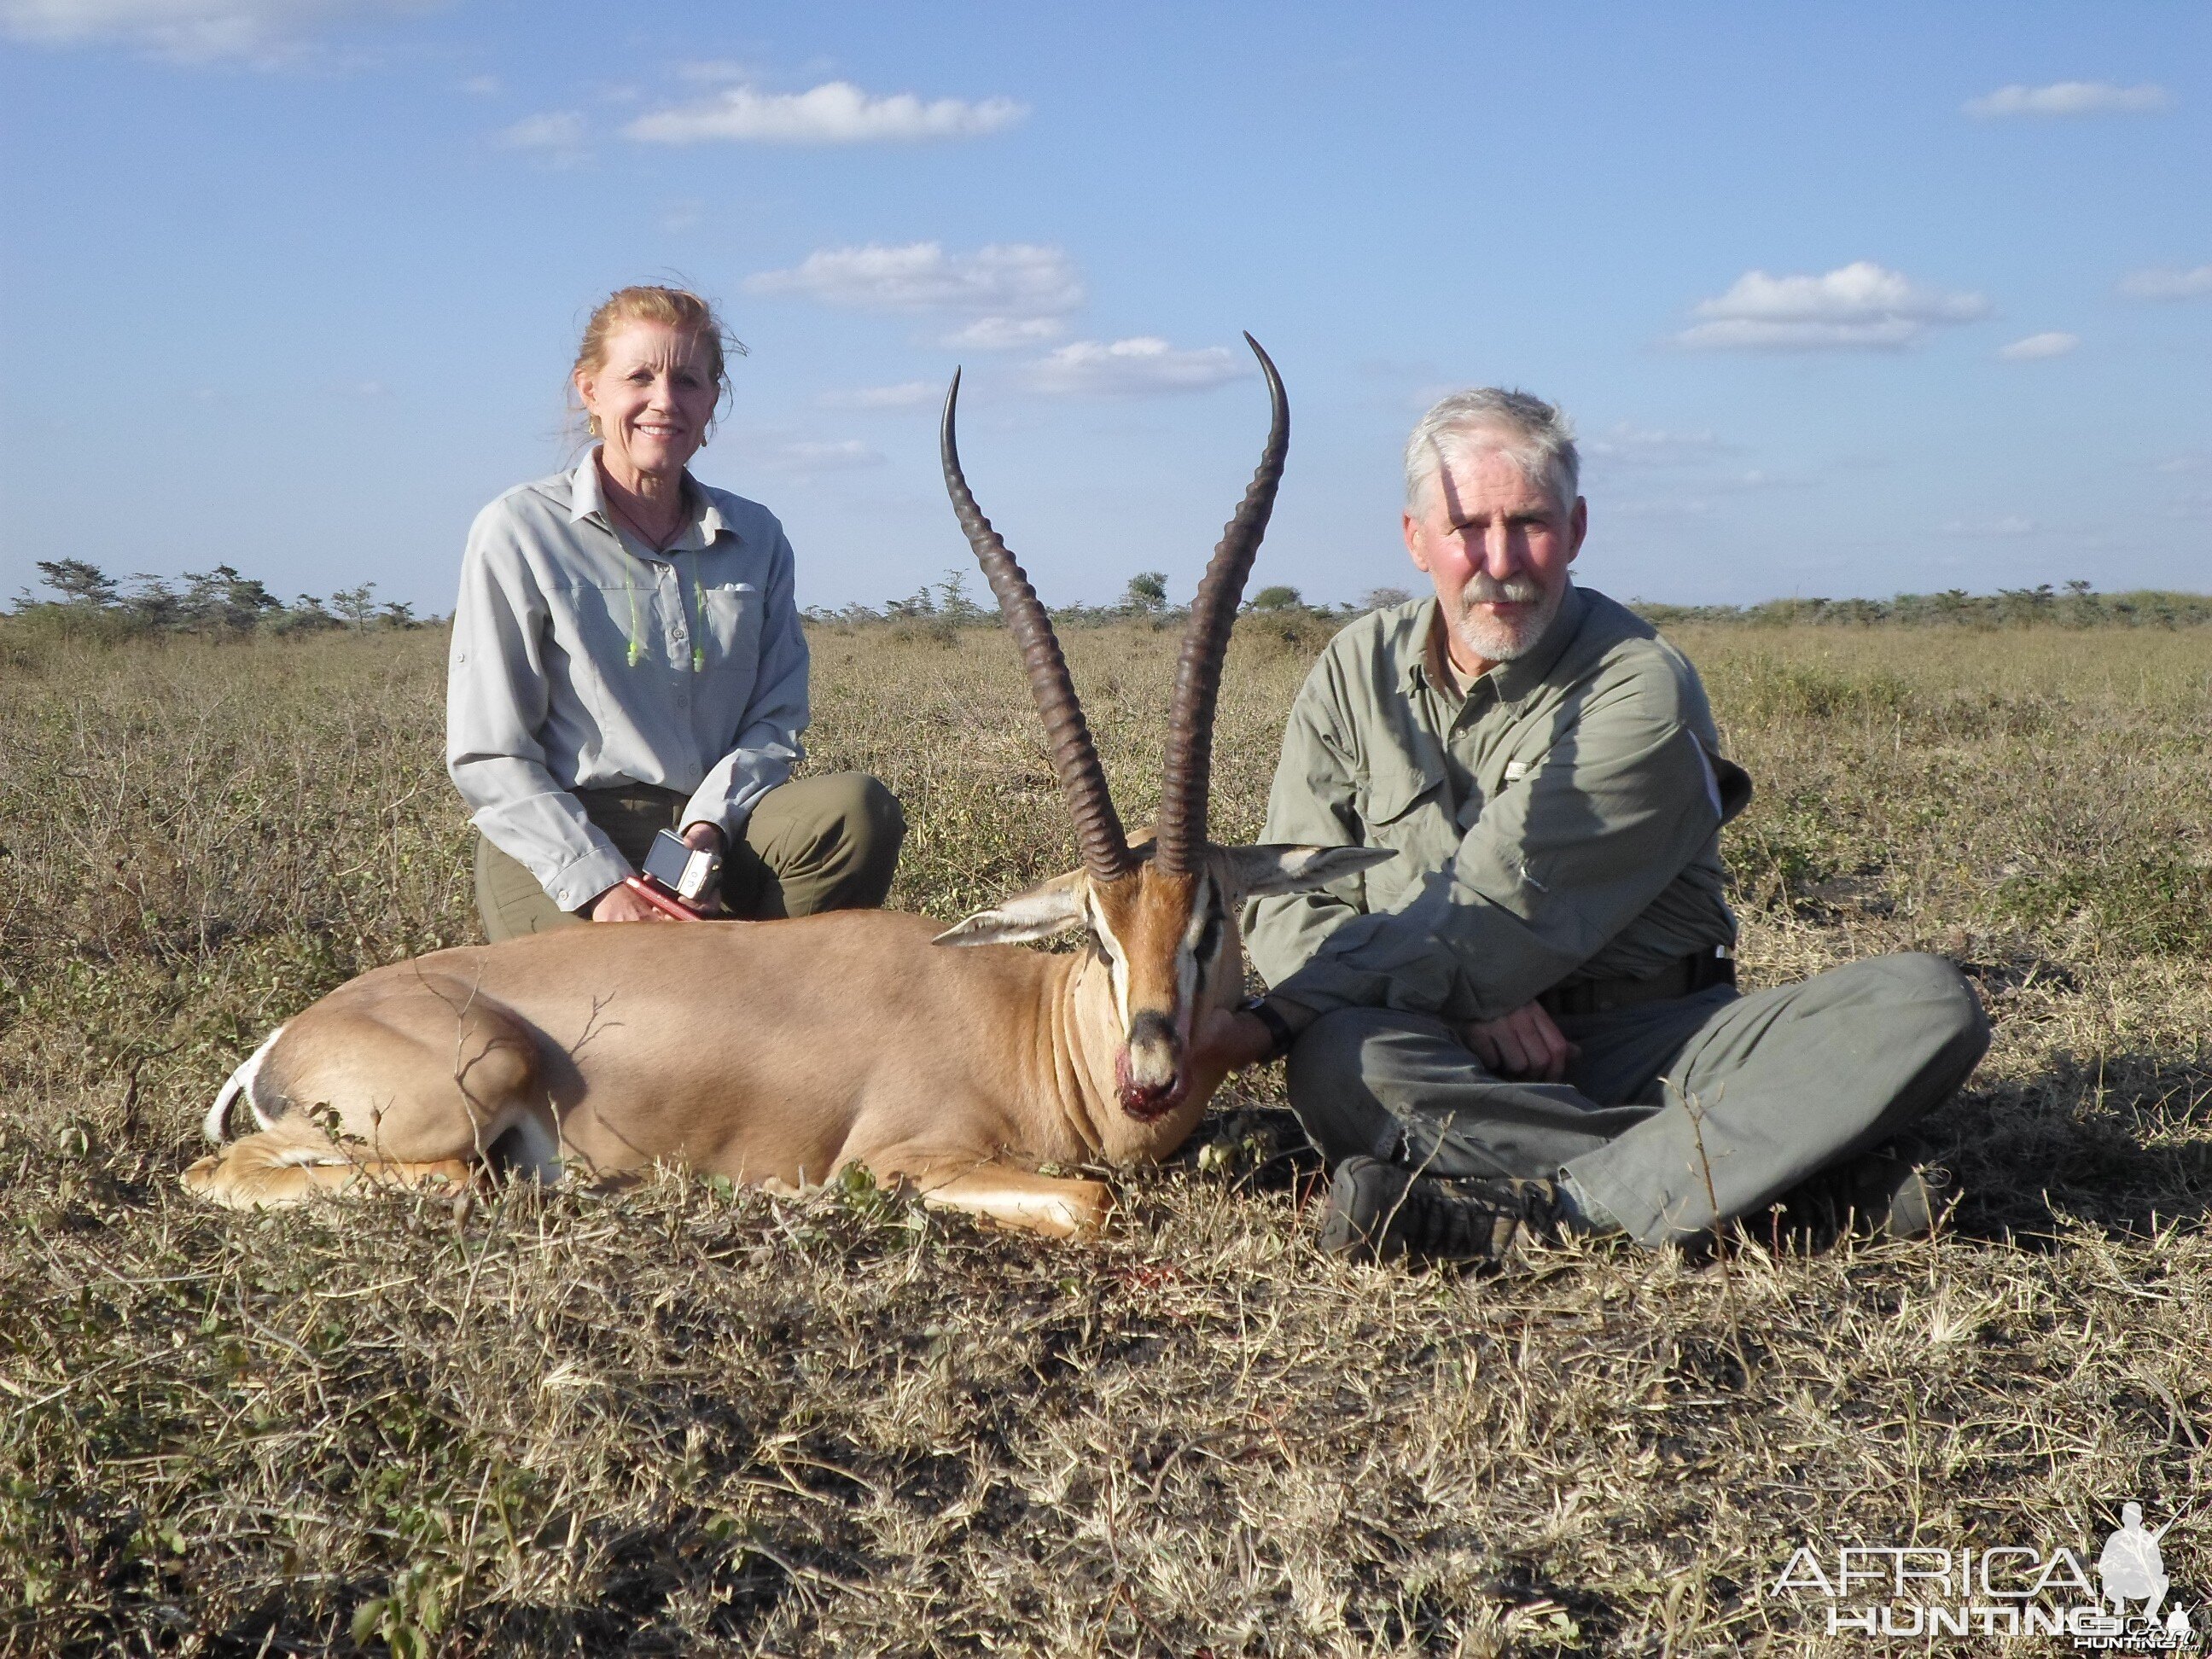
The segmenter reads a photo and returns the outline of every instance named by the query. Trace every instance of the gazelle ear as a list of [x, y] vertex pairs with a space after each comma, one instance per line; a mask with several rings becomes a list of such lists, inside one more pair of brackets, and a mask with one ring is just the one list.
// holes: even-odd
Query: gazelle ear
[[1226, 866], [1226, 884], [1239, 896], [1263, 896], [1314, 890], [1338, 878], [1396, 857], [1395, 850], [1385, 848], [1276, 844], [1223, 848], [1218, 850]]
[[1082, 891], [1085, 873], [1079, 872], [1060, 876], [1002, 902], [999, 906], [970, 915], [932, 939], [933, 945], [960, 946], [986, 944], [1016, 944], [1049, 939], [1084, 921]]

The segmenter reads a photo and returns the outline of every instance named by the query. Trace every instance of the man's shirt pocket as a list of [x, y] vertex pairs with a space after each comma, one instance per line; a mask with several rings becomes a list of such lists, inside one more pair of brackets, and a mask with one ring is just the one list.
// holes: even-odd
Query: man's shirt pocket
[[1370, 775], [1358, 787], [1358, 807], [1366, 844], [1396, 850], [1401, 856], [1364, 873], [1367, 910], [1388, 909], [1426, 871], [1449, 865], [1461, 836], [1443, 769], [1415, 766]]

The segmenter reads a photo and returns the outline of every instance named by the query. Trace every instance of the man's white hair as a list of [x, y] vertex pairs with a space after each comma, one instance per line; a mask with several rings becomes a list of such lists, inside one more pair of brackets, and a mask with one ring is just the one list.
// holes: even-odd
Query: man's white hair
[[1477, 452], [1494, 449], [1513, 461], [1531, 481], [1548, 489], [1562, 514], [1570, 511], [1578, 495], [1579, 459], [1571, 422], [1562, 410], [1522, 391], [1496, 387], [1481, 387], [1451, 394], [1434, 404], [1414, 427], [1405, 452], [1406, 506], [1415, 511], [1440, 471]]

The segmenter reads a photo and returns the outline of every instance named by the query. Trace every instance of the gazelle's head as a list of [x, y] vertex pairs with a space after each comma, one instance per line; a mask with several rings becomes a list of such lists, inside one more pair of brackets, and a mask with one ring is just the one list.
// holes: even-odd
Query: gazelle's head
[[945, 480], [957, 513], [1021, 649], [1083, 850], [1083, 867], [967, 919], [939, 938], [941, 944], [1010, 943], [1051, 937], [1079, 927], [1086, 932], [1093, 959], [1085, 970], [1107, 975], [1121, 1037], [1115, 1059], [1115, 1087], [1122, 1110], [1140, 1121], [1155, 1121], [1186, 1103], [1195, 1080], [1185, 1063], [1195, 1022], [1208, 1006], [1234, 1003], [1243, 994], [1237, 907], [1245, 897], [1308, 890], [1392, 855], [1372, 848], [1216, 846], [1206, 838], [1212, 730], [1223, 659], [1238, 602], [1271, 509], [1288, 443], [1288, 404], [1273, 362], [1247, 334], [1267, 382], [1272, 406], [1271, 434], [1252, 483], [1218, 546], [1194, 599], [1178, 666], [1156, 838], [1133, 848], [1120, 822], [1051, 622], [1024, 574], [975, 503], [959, 466], [955, 438], [957, 374], [945, 399], [941, 441]]
[[1101, 882], [1082, 869], [1058, 878], [963, 920], [934, 941], [946, 945], [1043, 940], [1080, 927], [1086, 936], [1089, 959], [1079, 972], [1103, 976], [1120, 1036], [1115, 1055], [1115, 1090], [1121, 1109], [1140, 1122], [1154, 1122], [1184, 1103], [1199, 1081], [1186, 1063], [1195, 1024], [1208, 1007], [1233, 1006], [1243, 994], [1237, 908], [1245, 898], [1307, 890], [1394, 855], [1387, 849], [1278, 845], [1206, 848], [1198, 870], [1180, 873], [1163, 868], [1150, 841], [1131, 848], [1132, 867], [1118, 878]]

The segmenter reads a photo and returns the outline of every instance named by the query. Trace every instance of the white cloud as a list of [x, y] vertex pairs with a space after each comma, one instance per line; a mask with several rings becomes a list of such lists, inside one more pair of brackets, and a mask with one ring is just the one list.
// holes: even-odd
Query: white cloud
[[2003, 346], [1995, 354], [2002, 360], [2012, 362], [2036, 361], [2063, 356], [2074, 351], [2080, 343], [2079, 337], [2069, 332], [2054, 331], [2038, 332]]
[[2154, 464], [2154, 471], [2162, 473], [2191, 473], [2212, 469], [2212, 449], [2195, 452], [2181, 452]]
[[494, 141], [501, 149], [542, 153], [552, 159], [564, 161], [580, 159], [586, 150], [586, 125], [583, 115], [573, 111], [547, 112], [525, 118], [498, 133]]
[[794, 441], [781, 444], [759, 457], [761, 464], [770, 470], [791, 476], [805, 476], [861, 470], [881, 465], [886, 458], [859, 440], [826, 441]]
[[1714, 433], [1708, 429], [1685, 431], [1638, 428], [1628, 422], [1620, 422], [1604, 435], [1587, 440], [1582, 446], [1584, 453], [1592, 459], [1623, 465], [1667, 465], [1684, 464], [1712, 458], [1723, 448]]
[[2014, 514], [1987, 520], [1950, 520], [1942, 526], [1942, 533], [1954, 537], [1972, 538], [2011, 538], [2033, 534], [2038, 527], [2035, 520], [2021, 515]]
[[1249, 363], [1224, 347], [1177, 350], [1156, 337], [1139, 337], [1110, 343], [1079, 341], [1060, 347], [1030, 366], [1028, 379], [1033, 389], [1049, 395], [1081, 397], [1131, 397], [1208, 390], [1253, 372]]
[[1055, 319], [1079, 307], [1085, 296], [1079, 273], [1066, 252], [1055, 247], [1023, 244], [992, 245], [966, 255], [948, 253], [935, 241], [891, 246], [876, 245], [818, 250], [793, 269], [758, 273], [744, 281], [746, 291], [758, 295], [802, 297], [838, 308], [907, 313], [949, 313], [968, 314], [971, 324], [953, 337], [953, 343], [997, 349], [1049, 339], [1060, 331]]
[[895, 384], [823, 392], [817, 397], [817, 403], [826, 408], [866, 410], [902, 410], [927, 405], [940, 394], [941, 389], [927, 381], [915, 380]]
[[986, 136], [1017, 124], [1029, 113], [1027, 106], [1001, 96], [973, 102], [949, 97], [926, 102], [910, 93], [874, 97], [849, 82], [840, 80], [798, 94], [767, 94], [749, 84], [728, 88], [703, 101], [658, 111], [640, 117], [623, 130], [625, 136], [637, 142], [686, 144], [714, 140], [802, 145], [919, 141]]
[[1698, 303], [1693, 314], [1706, 319], [1673, 337], [1673, 343], [1686, 349], [1769, 350], [1899, 349], [1918, 343], [1935, 327], [1972, 321], [1987, 314], [1990, 307], [1984, 295], [1929, 289], [1870, 261], [1858, 261], [1820, 276], [1771, 276], [1761, 269], [1747, 271], [1723, 295]]
[[2168, 107], [2172, 100], [2165, 88], [2148, 83], [2127, 88], [2107, 82], [2075, 81], [2034, 87], [2014, 83], [1966, 102], [1962, 107], [1967, 114], [1983, 119], [2021, 117], [2035, 118], [2069, 118], [2102, 114], [2154, 112]]
[[1778, 474], [1763, 469], [1751, 468], [1722, 476], [1714, 481], [1714, 487], [1723, 490], [1741, 492], [1759, 491], [1775, 489], [1792, 489], [1808, 487], [1814, 480], [1803, 475]]
[[2129, 297], [2163, 301], [2183, 300], [2212, 295], [2212, 263], [2185, 270], [2172, 267], [2158, 267], [2130, 273], [2120, 282], [2119, 291]]
[[468, 77], [458, 83], [459, 89], [472, 96], [483, 97], [496, 97], [504, 91], [503, 83], [498, 76], [488, 74], [482, 74]]
[[1710, 516], [1715, 511], [1712, 501], [1699, 498], [1658, 498], [1625, 499], [1604, 503], [1600, 509], [1605, 517], [1629, 520], [1665, 521], [1698, 519]]
[[16, 40], [60, 47], [119, 45], [182, 64], [241, 63], [258, 67], [276, 67], [311, 55], [314, 33], [358, 16], [404, 15], [430, 10], [442, 0], [0, 0], [0, 32]]
[[979, 318], [945, 336], [939, 343], [949, 349], [1001, 351], [1042, 344], [1060, 336], [1065, 331], [1062, 320], [1056, 317], [1019, 318], [994, 315]]

